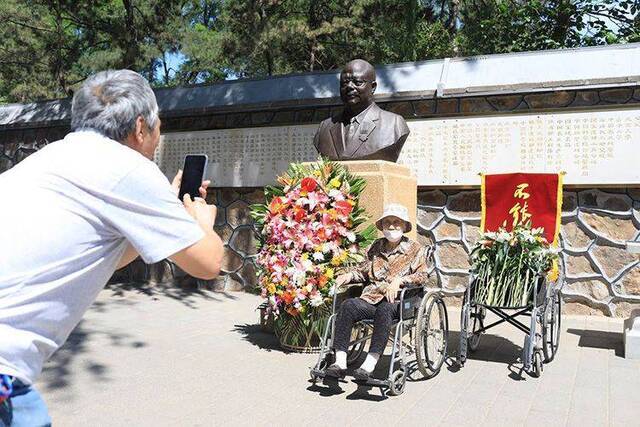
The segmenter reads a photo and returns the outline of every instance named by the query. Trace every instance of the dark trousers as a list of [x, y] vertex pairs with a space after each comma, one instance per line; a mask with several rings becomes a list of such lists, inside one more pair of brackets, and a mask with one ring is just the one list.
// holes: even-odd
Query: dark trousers
[[399, 302], [391, 303], [384, 299], [379, 303], [374, 305], [367, 302], [360, 298], [349, 298], [342, 303], [336, 316], [335, 324], [334, 347], [335, 351], [347, 351], [353, 325], [360, 320], [370, 319], [374, 319], [373, 332], [369, 352], [372, 353], [382, 354], [386, 346], [392, 323], [398, 316]]

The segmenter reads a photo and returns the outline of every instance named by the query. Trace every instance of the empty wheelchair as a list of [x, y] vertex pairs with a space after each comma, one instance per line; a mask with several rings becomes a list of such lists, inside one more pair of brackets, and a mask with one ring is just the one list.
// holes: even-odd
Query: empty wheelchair
[[[531, 300], [525, 305], [517, 307], [502, 307], [487, 305], [476, 301], [476, 282], [475, 277], [471, 276], [470, 283], [464, 295], [461, 313], [461, 327], [458, 362], [461, 367], [466, 361], [468, 352], [475, 352], [479, 346], [481, 335], [489, 329], [506, 322], [523, 332], [525, 336], [522, 353], [523, 370], [535, 377], [539, 377], [543, 370], [543, 363], [550, 363], [554, 358], [558, 350], [561, 330], [561, 306], [562, 302], [560, 293], [563, 283], [562, 275], [554, 282], [548, 282], [545, 277], [538, 277], [536, 289], [532, 294]], [[499, 319], [490, 324], [484, 325], [487, 311], [494, 313]], [[529, 325], [520, 321], [517, 317], [528, 317]]]

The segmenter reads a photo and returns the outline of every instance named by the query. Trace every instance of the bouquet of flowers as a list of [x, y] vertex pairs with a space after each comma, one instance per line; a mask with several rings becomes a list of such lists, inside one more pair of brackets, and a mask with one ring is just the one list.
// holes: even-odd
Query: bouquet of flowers
[[538, 280], [546, 274], [549, 282], [556, 282], [558, 275], [558, 250], [552, 247], [543, 236], [543, 228], [532, 228], [529, 222], [523, 225], [517, 225], [510, 233], [501, 228], [496, 232], [484, 232], [471, 252], [472, 270], [476, 278], [473, 300], [479, 303], [503, 307], [515, 307], [527, 305], [533, 298]]
[[316, 163], [302, 164], [291, 164], [287, 172], [277, 178], [279, 186], [265, 187], [265, 204], [252, 205], [252, 215], [260, 231], [257, 261], [259, 281], [262, 296], [267, 299], [272, 313], [277, 318], [283, 311], [292, 316], [310, 316], [314, 309], [325, 305], [333, 297], [335, 278], [339, 269], [364, 259], [362, 251], [375, 239], [376, 231], [372, 225], [357, 232], [357, 227], [367, 220], [363, 209], [358, 204], [358, 199], [366, 184], [364, 179], [350, 175], [342, 165], [323, 160]]

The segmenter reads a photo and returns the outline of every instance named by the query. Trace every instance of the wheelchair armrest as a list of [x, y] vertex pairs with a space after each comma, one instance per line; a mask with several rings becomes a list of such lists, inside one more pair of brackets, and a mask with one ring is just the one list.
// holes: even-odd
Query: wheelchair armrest
[[424, 287], [419, 284], [411, 284], [403, 287], [399, 290], [396, 298], [402, 301], [406, 298], [414, 297], [420, 295], [420, 299], [424, 294]]

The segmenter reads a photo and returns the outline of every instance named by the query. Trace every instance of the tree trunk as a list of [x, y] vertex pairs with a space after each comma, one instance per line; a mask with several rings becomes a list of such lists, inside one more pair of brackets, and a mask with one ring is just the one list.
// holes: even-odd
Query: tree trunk
[[131, 0], [123, 0], [123, 5], [125, 9], [126, 16], [125, 17], [125, 26], [122, 41], [124, 45], [120, 46], [124, 49], [124, 54], [122, 60], [122, 68], [133, 69], [138, 58], [139, 52], [138, 40], [134, 17], [134, 7]]
[[451, 0], [450, 7], [450, 12], [449, 17], [447, 23], [447, 30], [451, 36], [453, 47], [453, 51], [455, 56], [460, 56], [460, 50], [455, 38], [454, 37], [458, 30], [457, 24], [459, 20], [460, 10], [460, 0]]

